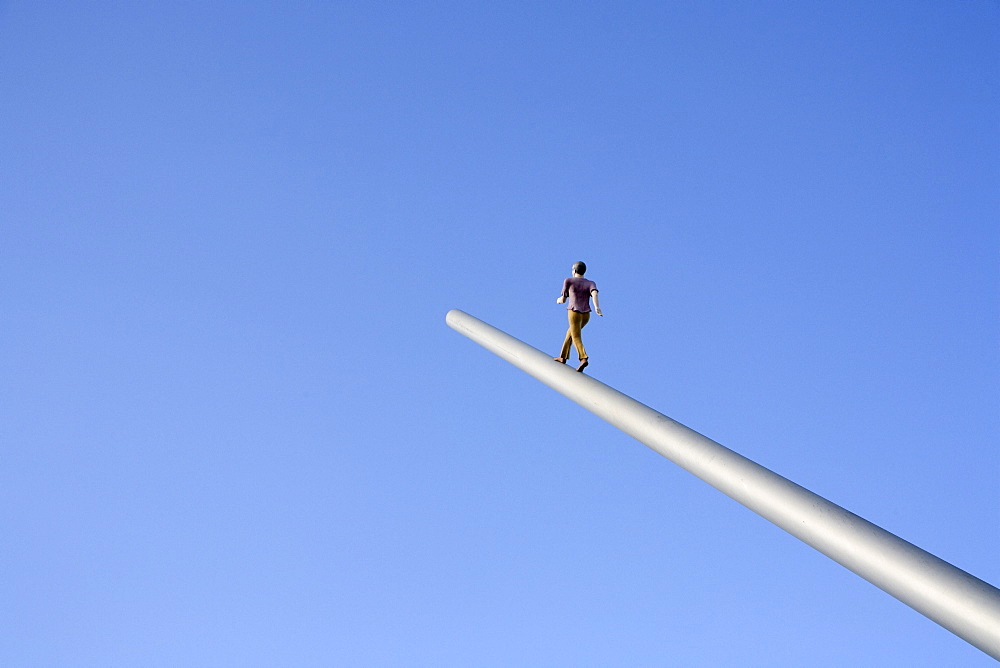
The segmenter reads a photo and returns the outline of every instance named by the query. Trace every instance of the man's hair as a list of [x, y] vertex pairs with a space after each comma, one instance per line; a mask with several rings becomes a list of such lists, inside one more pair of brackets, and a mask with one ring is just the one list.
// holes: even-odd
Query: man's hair
[[575, 262], [572, 268], [573, 272], [580, 274], [581, 276], [586, 273], [587, 267], [585, 263], [581, 261]]

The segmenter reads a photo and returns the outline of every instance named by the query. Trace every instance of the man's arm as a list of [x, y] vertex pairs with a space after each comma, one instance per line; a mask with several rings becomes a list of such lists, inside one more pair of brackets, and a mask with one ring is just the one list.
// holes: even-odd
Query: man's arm
[[598, 316], [604, 316], [599, 305], [598, 290], [596, 289], [591, 290], [591, 295], [593, 299], [594, 306], [594, 310]]

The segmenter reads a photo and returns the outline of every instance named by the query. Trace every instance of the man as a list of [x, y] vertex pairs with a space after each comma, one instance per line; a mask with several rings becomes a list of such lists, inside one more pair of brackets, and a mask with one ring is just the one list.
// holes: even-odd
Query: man
[[591, 311], [590, 302], [592, 296], [595, 311], [599, 316], [603, 316], [599, 305], [597, 284], [583, 277], [588, 267], [581, 261], [575, 263], [572, 268], [573, 276], [564, 280], [562, 292], [556, 303], [561, 304], [568, 302], [567, 307], [569, 326], [559, 357], [553, 359], [560, 363], [566, 363], [569, 357], [571, 344], [575, 345], [580, 363], [576, 371], [582, 372], [588, 365], [588, 357], [582, 341], [582, 328], [588, 323]]

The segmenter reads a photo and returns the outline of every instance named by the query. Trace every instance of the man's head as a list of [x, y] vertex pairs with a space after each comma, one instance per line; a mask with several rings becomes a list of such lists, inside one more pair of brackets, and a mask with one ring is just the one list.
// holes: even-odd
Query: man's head
[[585, 263], [581, 261], [579, 261], [573, 264], [572, 270], [573, 272], [582, 276], [586, 273], [587, 267]]

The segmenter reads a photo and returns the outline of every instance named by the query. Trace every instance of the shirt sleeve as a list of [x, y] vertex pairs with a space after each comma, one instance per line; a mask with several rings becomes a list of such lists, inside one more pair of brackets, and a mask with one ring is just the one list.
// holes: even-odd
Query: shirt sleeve
[[562, 297], [567, 298], [569, 297], [570, 279], [565, 279], [563, 284], [562, 293]]

